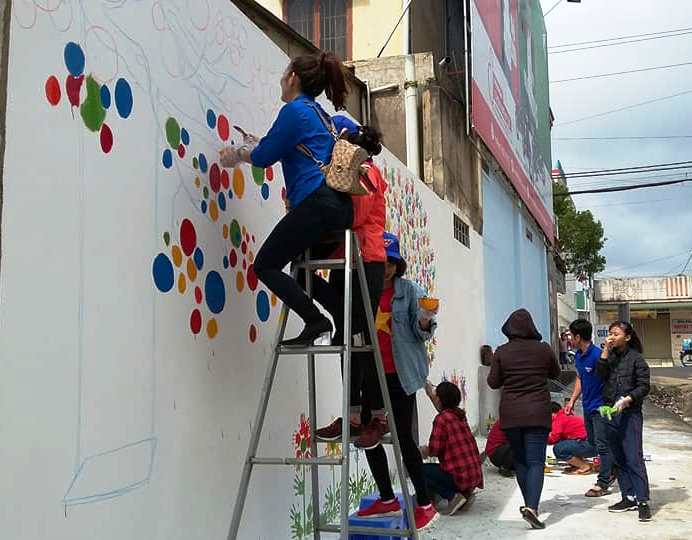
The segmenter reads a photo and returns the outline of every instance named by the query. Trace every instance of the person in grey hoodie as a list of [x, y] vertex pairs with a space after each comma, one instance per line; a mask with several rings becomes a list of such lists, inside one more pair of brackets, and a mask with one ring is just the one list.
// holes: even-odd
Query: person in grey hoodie
[[519, 508], [522, 516], [534, 530], [545, 528], [545, 524], [538, 519], [538, 508], [543, 486], [547, 441], [552, 424], [551, 399], [548, 384], [548, 378], [557, 378], [561, 372], [556, 356], [551, 347], [542, 341], [542, 337], [536, 328], [529, 312], [525, 309], [519, 309], [512, 313], [503, 326], [502, 331], [509, 341], [495, 350], [487, 383], [492, 388], [502, 388], [500, 411], [501, 428], [506, 434], [513, 453], [517, 481], [526, 505]]

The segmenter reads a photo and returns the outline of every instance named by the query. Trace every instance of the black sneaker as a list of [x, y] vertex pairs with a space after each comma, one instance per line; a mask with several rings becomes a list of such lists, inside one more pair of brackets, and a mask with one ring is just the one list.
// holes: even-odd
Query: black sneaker
[[652, 520], [652, 515], [650, 507], [648, 502], [639, 502], [638, 507], [639, 522], [647, 522]]
[[624, 498], [619, 502], [613, 505], [608, 507], [609, 512], [618, 513], [630, 511], [637, 510], [638, 506], [637, 503], [626, 498]]
[[539, 520], [538, 516], [533, 512], [526, 507], [522, 507], [521, 512], [523, 519], [530, 525], [532, 529], [545, 529], [545, 523]]
[[307, 323], [301, 333], [295, 338], [285, 340], [281, 342], [281, 345], [288, 347], [304, 347], [311, 346], [315, 340], [323, 334], [329, 333], [331, 335], [333, 328], [331, 321], [325, 317], [321, 317], [323, 318]]

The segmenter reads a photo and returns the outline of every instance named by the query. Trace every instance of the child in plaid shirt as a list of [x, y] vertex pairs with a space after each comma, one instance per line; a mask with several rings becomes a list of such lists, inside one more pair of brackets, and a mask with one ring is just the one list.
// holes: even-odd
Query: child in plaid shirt
[[426, 388], [428, 394], [439, 412], [433, 423], [433, 427], [428, 446], [421, 447], [421, 453], [424, 458], [436, 456], [440, 463], [424, 463], [424, 474], [429, 491], [437, 494], [448, 501], [445, 514], [452, 515], [469, 501], [475, 488], [483, 488], [483, 481], [481, 461], [477, 444], [468, 424], [465, 412], [459, 408], [461, 393], [458, 387], [452, 383], [444, 381], [434, 389]]

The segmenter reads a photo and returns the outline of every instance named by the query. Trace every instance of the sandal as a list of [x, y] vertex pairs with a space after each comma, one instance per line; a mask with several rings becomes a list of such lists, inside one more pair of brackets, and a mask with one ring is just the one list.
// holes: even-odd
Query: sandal
[[588, 475], [593, 473], [593, 467], [594, 466], [590, 465], [583, 469], [580, 469], [576, 468], [572, 471], [565, 474], [572, 475]]
[[585, 494], [586, 497], [600, 497], [604, 496], [608, 494], [608, 490], [606, 489], [601, 488], [603, 487], [597, 485], [589, 489]]

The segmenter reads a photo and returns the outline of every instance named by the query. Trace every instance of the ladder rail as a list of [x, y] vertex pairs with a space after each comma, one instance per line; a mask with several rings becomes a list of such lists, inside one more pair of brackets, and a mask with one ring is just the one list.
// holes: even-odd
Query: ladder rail
[[[411, 532], [410, 539], [418, 540], [418, 535], [415, 523], [413, 502], [409, 493], [407, 480], [404, 470], [399, 439], [387, 382], [376, 330], [374, 317], [371, 308], [370, 297], [367, 285], [364, 263], [360, 255], [356, 260], [356, 264], [365, 310], [369, 334], [374, 351], [374, 359], [380, 387], [387, 416], [388, 424], [390, 430], [394, 456], [403, 496], [408, 520], [408, 528]], [[357, 250], [359, 247], [357, 237], [351, 232]]]

